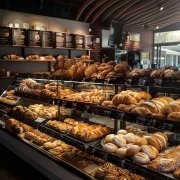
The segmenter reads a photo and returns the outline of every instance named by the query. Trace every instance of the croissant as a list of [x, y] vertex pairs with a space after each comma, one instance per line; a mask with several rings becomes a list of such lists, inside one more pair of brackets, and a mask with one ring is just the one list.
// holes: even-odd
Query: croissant
[[135, 99], [135, 98], [130, 95], [126, 94], [124, 95], [120, 94], [118, 94], [114, 96], [112, 100], [113, 104], [117, 105], [120, 104], [128, 104], [126, 105], [131, 104], [135, 104], [139, 102]]
[[131, 112], [131, 113], [141, 115], [150, 115], [151, 113], [151, 112], [148, 108], [142, 107], [136, 107], [132, 109]]
[[180, 112], [173, 112], [169, 114], [168, 113], [167, 119], [169, 120], [180, 121]]

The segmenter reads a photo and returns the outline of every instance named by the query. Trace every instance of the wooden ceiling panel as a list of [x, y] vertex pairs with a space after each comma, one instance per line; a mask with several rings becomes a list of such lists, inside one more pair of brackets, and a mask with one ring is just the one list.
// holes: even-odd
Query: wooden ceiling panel
[[86, 0], [77, 13], [76, 18], [77, 21], [81, 15], [86, 8], [86, 7], [90, 5], [94, 0]]
[[120, 0], [109, 0], [108, 2], [101, 7], [102, 8], [97, 11], [99, 12], [96, 12], [94, 16], [92, 18], [90, 23], [93, 23], [105, 10]]

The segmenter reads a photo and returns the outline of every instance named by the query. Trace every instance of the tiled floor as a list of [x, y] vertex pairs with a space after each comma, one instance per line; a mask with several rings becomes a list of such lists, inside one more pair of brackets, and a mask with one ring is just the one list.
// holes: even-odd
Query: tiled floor
[[28, 164], [22, 160], [10, 151], [0, 144], [0, 180], [49, 180], [33, 168]]

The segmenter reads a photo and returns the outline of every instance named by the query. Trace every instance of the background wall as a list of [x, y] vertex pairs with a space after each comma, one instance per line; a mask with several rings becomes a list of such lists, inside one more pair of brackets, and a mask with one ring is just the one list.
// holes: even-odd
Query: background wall
[[[23, 23], [29, 23], [30, 27], [29, 26], [30, 29], [32, 25], [36, 25], [37, 29], [40, 29], [41, 26], [47, 26], [49, 31], [60, 32], [64, 32], [66, 28], [70, 29], [70, 33], [75, 34], [83, 34], [81, 35], [89, 34], [89, 24], [87, 23], [80, 22], [69, 20], [44, 16], [35, 15], [31, 14], [15, 12], [6, 10], [1, 10], [0, 8], [0, 21], [2, 21], [2, 25], [7, 27], [9, 22], [13, 23], [19, 23], [21, 28], [22, 26], [23, 28]], [[4, 46], [0, 47], [0, 58], [5, 55], [10, 54], [17, 54], [22, 56], [24, 55], [25, 57], [30, 54], [36, 54], [41, 55], [50, 54], [54, 56], [55, 57], [60, 54], [65, 55], [69, 55], [67, 56], [72, 57], [76, 56], [77, 57], [87, 53], [87, 51], [83, 50], [78, 50], [56, 49], [40, 48], [36, 48], [8, 47], [2, 47]], [[2, 62], [1, 60], [0, 64], [0, 68], [4, 68], [11, 72], [45, 72], [49, 71], [49, 67], [48, 62]], [[52, 67], [52, 62], [51, 65]]]
[[69, 20], [51, 17], [36, 15], [24, 13], [17, 12], [5, 10], [0, 9], [0, 20], [2, 21], [2, 25], [7, 27], [9, 22], [15, 23], [19, 23], [21, 28], [23, 23], [29, 23], [31, 29], [32, 25], [36, 24], [38, 30], [39, 28], [40, 30], [40, 26], [47, 26], [49, 30], [57, 32], [65, 32], [65, 28], [69, 28], [71, 33], [76, 34], [84, 34], [82, 35], [89, 34], [88, 28], [89, 30], [89, 23], [84, 23], [82, 22]]

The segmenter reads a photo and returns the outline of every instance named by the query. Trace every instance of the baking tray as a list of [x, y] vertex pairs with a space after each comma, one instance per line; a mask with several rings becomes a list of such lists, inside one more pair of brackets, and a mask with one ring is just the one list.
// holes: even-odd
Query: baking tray
[[[106, 134], [100, 137], [89, 140], [84, 139], [80, 137], [74, 135], [67, 131], [59, 131], [54, 128], [51, 126], [45, 124], [45, 126], [47, 126], [49, 128], [54, 130], [55, 131], [65, 134], [69, 136], [71, 136], [71, 137], [83, 142], [90, 142], [98, 140], [104, 138], [105, 136], [113, 131], [113, 129], [108, 127], [110, 129], [109, 133]], [[88, 121], [87, 123], [91, 125], [98, 125], [98, 123], [96, 123]]]
[[144, 177], [154, 179], [156, 176], [156, 179], [166, 180], [170, 180], [175, 179], [172, 175], [172, 173], [161, 173], [157, 171], [147, 168], [147, 165], [140, 165], [133, 163], [131, 159], [127, 158], [121, 158], [112, 153], [108, 153], [103, 150], [102, 149], [101, 141], [98, 141], [96, 144], [90, 145], [89, 150], [91, 153], [91, 154], [96, 156], [96, 155], [100, 156], [99, 155], [105, 160], [115, 164], [118, 166], [128, 170], [137, 172]]

